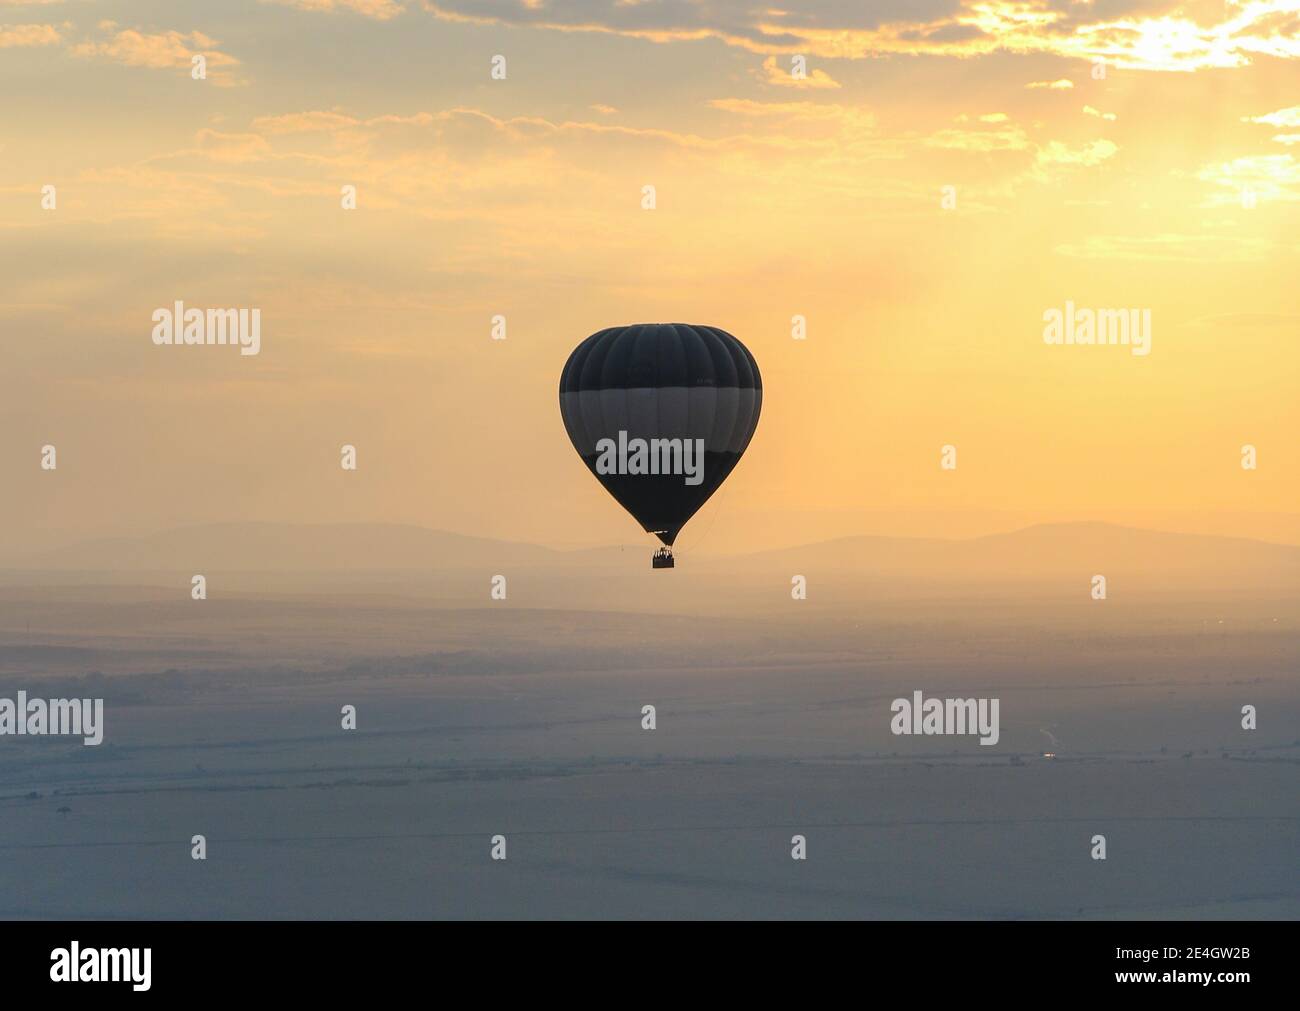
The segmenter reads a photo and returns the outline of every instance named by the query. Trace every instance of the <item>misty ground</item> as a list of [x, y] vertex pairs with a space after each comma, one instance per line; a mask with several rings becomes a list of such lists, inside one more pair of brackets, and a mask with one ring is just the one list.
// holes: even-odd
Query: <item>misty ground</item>
[[[1095, 601], [1041, 586], [893, 593], [865, 581], [854, 594], [813, 583], [808, 601], [790, 600], [788, 577], [754, 606], [751, 576], [735, 585], [681, 572], [636, 574], [612, 580], [603, 611], [529, 599], [527, 575], [504, 602], [489, 603], [484, 579], [475, 606], [451, 607], [431, 593], [218, 592], [191, 602], [187, 587], [76, 584], [0, 587], [0, 692], [105, 697], [106, 743], [94, 749], [64, 739], [0, 738], [0, 917], [1295, 917], [1300, 914], [1300, 614], [1294, 593], [1196, 588]], [[1002, 739], [990, 748], [971, 738], [893, 736], [889, 702], [912, 693], [999, 697]], [[623, 581], [681, 577], [679, 614], [619, 611]], [[807, 836], [808, 860], [790, 860], [791, 835]], [[508, 860], [489, 860], [490, 838], [506, 836]], [[340, 729], [341, 706], [357, 706], [359, 729]], [[208, 837], [208, 860], [190, 859], [192, 835]], [[1258, 707], [1258, 730], [1240, 729], [1244, 704]], [[1106, 835], [1107, 860], [1089, 858], [1093, 835]], [[644, 704], [657, 706], [657, 730], [640, 729]]]

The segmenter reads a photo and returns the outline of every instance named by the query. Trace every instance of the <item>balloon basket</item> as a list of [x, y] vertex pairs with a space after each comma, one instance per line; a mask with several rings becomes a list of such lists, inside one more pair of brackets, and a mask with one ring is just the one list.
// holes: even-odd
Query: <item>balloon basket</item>
[[675, 563], [674, 558], [670, 550], [664, 548], [655, 552], [652, 558], [652, 569], [675, 568]]

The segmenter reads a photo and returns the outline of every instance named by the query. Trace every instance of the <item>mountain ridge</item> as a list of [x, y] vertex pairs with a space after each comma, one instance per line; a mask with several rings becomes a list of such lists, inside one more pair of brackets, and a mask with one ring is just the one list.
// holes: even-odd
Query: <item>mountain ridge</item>
[[[476, 567], [492, 564], [520, 567], [582, 567], [612, 563], [638, 553], [639, 547], [617, 546], [565, 549], [397, 523], [288, 523], [264, 521], [231, 521], [175, 527], [142, 537], [96, 538], [62, 547], [0, 558], [0, 568], [10, 570], [151, 571], [200, 568], [255, 571], [394, 571]], [[1248, 538], [1171, 532], [1092, 521], [1034, 524], [1015, 531], [960, 538], [854, 535], [795, 546], [741, 553], [693, 555], [698, 565], [755, 567], [801, 563], [841, 569], [933, 567], [1025, 570], [1050, 565], [1054, 559], [1103, 564], [1121, 559], [1177, 566], [1180, 558], [1201, 567], [1208, 561], [1236, 570], [1248, 564], [1291, 566], [1300, 564], [1300, 546]]]

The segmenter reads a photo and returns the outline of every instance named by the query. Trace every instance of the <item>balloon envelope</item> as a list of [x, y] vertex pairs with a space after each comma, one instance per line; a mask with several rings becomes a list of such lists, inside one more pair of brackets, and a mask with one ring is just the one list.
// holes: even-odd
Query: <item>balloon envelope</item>
[[[761, 377], [753, 356], [736, 337], [715, 327], [679, 324], [641, 324], [604, 329], [585, 339], [571, 354], [562, 373], [559, 390], [560, 410], [570, 439], [584, 462], [609, 493], [649, 532], [671, 547], [679, 531], [731, 473], [755, 432], [761, 408]], [[645, 442], [646, 454], [637, 465], [638, 439]], [[703, 449], [702, 459], [696, 461], [695, 450]]]

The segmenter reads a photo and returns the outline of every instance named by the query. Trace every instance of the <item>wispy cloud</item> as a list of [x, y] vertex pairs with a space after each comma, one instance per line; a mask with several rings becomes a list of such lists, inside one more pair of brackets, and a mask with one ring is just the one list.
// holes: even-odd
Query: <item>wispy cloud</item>
[[194, 55], [202, 55], [206, 62], [208, 79], [215, 83], [228, 85], [234, 83], [231, 70], [240, 63], [237, 58], [218, 49], [220, 43], [197, 30], [188, 33], [177, 31], [148, 32], [133, 28], [120, 28], [110, 20], [100, 23], [100, 30], [108, 33], [106, 38], [74, 44], [69, 49], [74, 55], [85, 58], [104, 59], [127, 66], [157, 69], [191, 69]]
[[301, 10], [319, 12], [348, 12], [382, 20], [389, 20], [403, 13], [407, 7], [406, 0], [262, 0], [262, 2], [294, 7]]
[[258, 132], [272, 135], [300, 133], [325, 132], [352, 127], [360, 125], [360, 120], [337, 111], [322, 111], [318, 110], [269, 116], [259, 116], [252, 121], [252, 128]]
[[1204, 167], [1196, 173], [1196, 178], [1227, 191], [1213, 194], [1206, 203], [1210, 206], [1241, 203], [1244, 195], [1259, 202], [1273, 201], [1284, 202], [1300, 201], [1300, 163], [1290, 154], [1246, 156]]
[[766, 83], [778, 86], [812, 90], [825, 89], [838, 89], [842, 86], [821, 68], [814, 68], [801, 77], [794, 76], [793, 71], [780, 65], [776, 56], [769, 56], [763, 61], [762, 68], [763, 79]]
[[1300, 0], [1229, 0], [1193, 17], [1183, 11], [1146, 14], [1133, 10], [1122, 16], [1106, 16], [1085, 3], [1058, 4], [1048, 0], [963, 0], [949, 12], [923, 19], [906, 17], [906, 6], [883, 14], [873, 25], [844, 5], [812, 3], [796, 19], [766, 8], [737, 3], [699, 4], [670, 0], [658, 4], [582, 1], [554, 7], [531, 0], [424, 0], [425, 7], [437, 17], [450, 21], [507, 25], [557, 31], [614, 33], [661, 43], [711, 39], [762, 54], [808, 54], [827, 58], [860, 59], [894, 54], [969, 57], [998, 53], [1045, 54], [1090, 61], [1102, 60], [1119, 69], [1178, 72], [1246, 66], [1258, 57], [1300, 58]]
[[1243, 117], [1243, 121], [1252, 123], [1265, 124], [1277, 127], [1300, 127], [1300, 106], [1292, 106], [1267, 114], [1250, 117]]
[[59, 44], [62, 40], [59, 29], [52, 25], [42, 24], [6, 25], [0, 24], [0, 48], [35, 47]]
[[1038, 150], [1037, 160], [1040, 165], [1050, 165], [1054, 164], [1090, 167], [1098, 165], [1114, 156], [1118, 150], [1118, 146], [1107, 138], [1094, 140], [1074, 147], [1059, 141], [1050, 141]]

